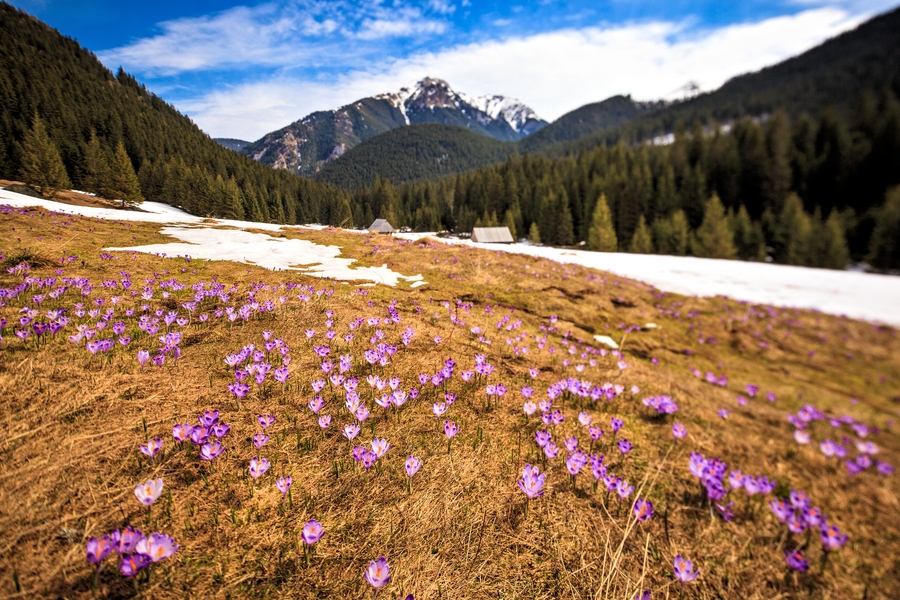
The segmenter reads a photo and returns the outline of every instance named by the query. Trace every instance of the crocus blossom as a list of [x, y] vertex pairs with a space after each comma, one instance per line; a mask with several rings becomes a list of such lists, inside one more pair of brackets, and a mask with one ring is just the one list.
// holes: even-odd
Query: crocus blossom
[[148, 506], [152, 505], [159, 497], [163, 490], [163, 480], [161, 479], [149, 480], [144, 483], [137, 485], [134, 490], [135, 495], [140, 502], [145, 505]]
[[376, 560], [370, 562], [364, 574], [367, 581], [377, 590], [384, 586], [390, 579], [390, 567], [383, 555]]

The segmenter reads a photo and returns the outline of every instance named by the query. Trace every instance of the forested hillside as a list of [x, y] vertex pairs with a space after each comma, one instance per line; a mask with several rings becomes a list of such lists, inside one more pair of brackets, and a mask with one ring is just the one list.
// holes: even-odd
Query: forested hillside
[[724, 122], [748, 116], [761, 116], [780, 108], [793, 118], [806, 114], [814, 115], [831, 105], [841, 113], [849, 116], [861, 91], [889, 89], [900, 95], [900, 8], [869, 20], [853, 30], [831, 39], [800, 55], [759, 71], [735, 77], [717, 90], [639, 117], [622, 125], [586, 133], [577, 142], [555, 149], [556, 153], [576, 151], [580, 148], [591, 148], [601, 143], [615, 143], [621, 139], [630, 142], [643, 140], [675, 129], [679, 122], [689, 124], [696, 120], [706, 123], [711, 121]]
[[421, 182], [395, 187], [380, 179], [372, 188], [356, 192], [352, 203], [356, 221], [391, 214], [396, 223], [424, 230], [448, 229], [463, 233], [476, 224], [508, 224], [516, 235], [555, 245], [571, 245], [585, 240], [589, 248], [762, 260], [769, 254], [778, 262], [843, 268], [850, 257], [869, 260], [883, 268], [900, 268], [900, 192], [887, 193], [900, 182], [900, 101], [888, 90], [878, 95], [864, 92], [850, 118], [833, 109], [791, 120], [780, 110], [762, 124], [748, 118], [740, 121], [727, 133], [706, 131], [697, 123], [690, 134], [679, 128], [672, 145], [602, 146], [557, 160], [539, 155], [513, 155], [503, 163], [434, 182]]
[[29, 15], [5, 3], [0, 5], [0, 177], [15, 179], [34, 171], [28, 166], [54, 160], [54, 149], [61, 159], [67, 184], [134, 202], [146, 199], [178, 205], [195, 214], [289, 222], [340, 222], [350, 213], [344, 193], [334, 188], [271, 169], [218, 145], [183, 115], [144, 88], [134, 78], [120, 70], [115, 76], [90, 52]]
[[[764, 117], [780, 109], [793, 119], [808, 114], [815, 119], [822, 110], [832, 107], [845, 118], [851, 118], [861, 91], [869, 90], [876, 94], [885, 89], [900, 94], [900, 8], [873, 19], [796, 57], [760, 71], [735, 77], [717, 90], [686, 101], [668, 105], [660, 103], [638, 103], [627, 97], [618, 96], [574, 110], [537, 132], [515, 143], [517, 153], [536, 152], [555, 157], [574, 155], [583, 149], [591, 150], [601, 145], [613, 145], [620, 141], [635, 144], [675, 130], [681, 123], [690, 128], [696, 120], [710, 128], [746, 117]], [[369, 162], [380, 160], [375, 152], [346, 153], [334, 162], [325, 180], [350, 189], [358, 187], [360, 180], [372, 182], [375, 175], [359, 176], [376, 171]], [[430, 162], [382, 164], [378, 174], [396, 183], [433, 178], [435, 173]], [[459, 160], [449, 151], [445, 160], [445, 174], [453, 167], [458, 173], [467, 168], [468, 160]], [[370, 143], [380, 145], [386, 152], [392, 148], [393, 141], [374, 138]], [[491, 155], [484, 155], [477, 166], [490, 165]]]
[[423, 178], [436, 178], [499, 162], [517, 151], [516, 144], [504, 142], [473, 132], [467, 128], [449, 125], [429, 123], [397, 128], [370, 139], [350, 150], [338, 160], [326, 165], [315, 178], [320, 181], [335, 184], [350, 190], [372, 185], [377, 176], [398, 183], [412, 181]]

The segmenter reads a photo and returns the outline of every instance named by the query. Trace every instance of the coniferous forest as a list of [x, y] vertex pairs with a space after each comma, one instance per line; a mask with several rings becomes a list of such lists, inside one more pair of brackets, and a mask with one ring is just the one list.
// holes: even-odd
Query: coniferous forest
[[[371, 188], [356, 191], [351, 202], [356, 223], [381, 215], [419, 230], [469, 231], [475, 225], [507, 224], [518, 238], [529, 236], [547, 245], [571, 245], [584, 241], [587, 248], [762, 260], [768, 255], [782, 263], [843, 269], [849, 260], [869, 260], [878, 268], [898, 268], [899, 191], [892, 187], [900, 183], [900, 103], [893, 92], [863, 93], [849, 118], [829, 107], [813, 118], [805, 115], [791, 121], [781, 110], [763, 120], [743, 119], [724, 132], [713, 123], [695, 123], [689, 132], [679, 125], [671, 145], [601, 146], [559, 159], [527, 154], [509, 158], [503, 163], [437, 181], [411, 183], [396, 187], [379, 178]], [[612, 245], [592, 242], [607, 222], [616, 237]], [[716, 231], [725, 240], [721, 245], [709, 241]]]
[[[217, 144], [181, 113], [150, 92], [121, 69], [115, 76], [99, 62], [94, 54], [34, 18], [5, 3], [0, 5], [0, 178], [25, 179], [48, 192], [67, 185], [131, 203], [149, 199], [179, 206], [194, 214], [288, 223], [317, 222], [340, 224], [347, 221], [350, 213], [346, 195], [336, 188], [267, 167]], [[51, 172], [36, 181], [38, 172]]]

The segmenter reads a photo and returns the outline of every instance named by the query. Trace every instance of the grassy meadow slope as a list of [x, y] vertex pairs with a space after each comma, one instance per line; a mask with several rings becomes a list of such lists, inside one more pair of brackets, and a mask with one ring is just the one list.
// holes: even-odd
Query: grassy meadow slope
[[[646, 588], [654, 598], [888, 598], [900, 596], [900, 518], [897, 477], [878, 475], [874, 465], [852, 478], [840, 460], [823, 456], [818, 443], [831, 438], [857, 454], [853, 442], [874, 441], [884, 464], [897, 464], [900, 454], [896, 425], [900, 384], [900, 342], [894, 329], [816, 313], [672, 295], [606, 273], [486, 250], [347, 233], [286, 229], [283, 235], [339, 246], [362, 265], [387, 265], [403, 274], [424, 274], [426, 287], [360, 287], [240, 264], [102, 251], [104, 247], [157, 243], [166, 239], [154, 225], [101, 221], [9, 208], [0, 215], [0, 289], [24, 289], [3, 295], [0, 363], [0, 592], [6, 597], [372, 598], [362, 573], [369, 561], [385, 555], [393, 577], [377, 598], [632, 598]], [[122, 578], [110, 557], [97, 576], [85, 557], [85, 541], [126, 525], [173, 536], [181, 549], [133, 579]], [[737, 488], [728, 494], [734, 519], [723, 520], [687, 466], [691, 451], [727, 462], [728, 469], [777, 479], [773, 494], [751, 496]], [[372, 414], [353, 443], [339, 433], [351, 421], [338, 386], [326, 383], [321, 395], [333, 422], [323, 432], [309, 407], [326, 345], [335, 365], [342, 354], [354, 357], [345, 377], [358, 377], [361, 398]], [[238, 402], [227, 386], [236, 380], [223, 359], [250, 343], [263, 350], [266, 330], [290, 349], [286, 385], [267, 378]], [[824, 561], [818, 532], [790, 534], [767, 505], [800, 489], [850, 538]], [[522, 386], [534, 387], [534, 401], [547, 399], [547, 388], [564, 377], [623, 386], [621, 393], [596, 401], [566, 391], [552, 403], [565, 420], [553, 427], [523, 413]], [[199, 460], [198, 448], [173, 442], [172, 425], [191, 421], [210, 408], [231, 426], [224, 454], [210, 462]], [[563, 440], [574, 436], [585, 451], [602, 453], [609, 471], [635, 487], [626, 499], [595, 484], [590, 465], [574, 478], [566, 470]], [[385, 412], [374, 401], [368, 375], [400, 378], [399, 388], [420, 396]], [[811, 421], [809, 446], [796, 443], [788, 417], [806, 404], [859, 425]], [[155, 350], [166, 331], [180, 333], [180, 358], [139, 367], [137, 350]], [[546, 494], [527, 503], [516, 483], [526, 463], [547, 472]], [[368, 470], [351, 458], [351, 448], [384, 437], [392, 447]], [[135, 499], [134, 486], [161, 477], [165, 490], [150, 510]], [[88, 352], [85, 341], [70, 342], [79, 325], [116, 344], [110, 351]], [[691, 558], [701, 575], [683, 588], [673, 576], [673, 557]], [[326, 533], [307, 556], [299, 531], [310, 518], [323, 523]], [[641, 399], [669, 395], [679, 408], [675, 415], [657, 416]], [[547, 428], [562, 451], [555, 459], [543, 458], [534, 438]], [[34, 334], [34, 323], [56, 318], [60, 308], [71, 321], [57, 333]], [[365, 357], [380, 342], [398, 347], [385, 366], [371, 366]], [[783, 554], [799, 547], [810, 562], [809, 572], [788, 571]], [[275, 414], [268, 443], [257, 451], [251, 438], [262, 431], [256, 415]], [[638, 497], [653, 501], [655, 515], [639, 523], [630, 508]], [[419, 373], [435, 376], [451, 357], [457, 365], [448, 381], [420, 383]], [[255, 482], [248, 474], [248, 460], [266, 456], [273, 466]], [[606, 433], [593, 443], [577, 417], [583, 411]], [[403, 462], [412, 454], [424, 462], [408, 488]], [[595, 333], [622, 341], [622, 357], [592, 340]], [[479, 354], [495, 370], [465, 382]], [[152, 462], [138, 448], [158, 436], [164, 447]], [[275, 489], [275, 478], [290, 474], [294, 483], [288, 498]], [[457, 396], [442, 418], [431, 410], [448, 392]], [[137, 327], [140, 314], [160, 321], [153, 336]], [[460, 432], [449, 445], [441, 426], [445, 419], [459, 424]], [[761, 388], [745, 405], [737, 401], [749, 383]], [[507, 386], [504, 396], [486, 396], [486, 384]], [[685, 425], [688, 437], [673, 440], [673, 422]], [[245, 318], [215, 311], [246, 306]], [[634, 449], [622, 455], [616, 442], [627, 437]], [[691, 370], [728, 379], [712, 384]], [[185, 320], [167, 325], [160, 320], [173, 312]], [[219, 282], [219, 294], [194, 297]], [[407, 347], [400, 339], [409, 326], [415, 331]], [[614, 417], [625, 422], [618, 434], [609, 428]], [[264, 360], [282, 365], [274, 347]], [[97, 327], [111, 308], [110, 325]], [[126, 348], [115, 335], [132, 337]]]

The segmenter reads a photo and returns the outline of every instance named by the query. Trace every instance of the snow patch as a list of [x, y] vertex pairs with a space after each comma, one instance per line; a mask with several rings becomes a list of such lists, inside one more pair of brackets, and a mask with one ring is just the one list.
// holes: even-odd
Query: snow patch
[[725, 296], [734, 299], [775, 306], [810, 309], [829, 314], [900, 326], [900, 277], [867, 273], [821, 269], [764, 263], [690, 257], [595, 252], [563, 249], [522, 244], [476, 244], [469, 240], [439, 239], [432, 234], [394, 234], [398, 238], [415, 239], [430, 236], [441, 242], [469, 245], [490, 250], [534, 256], [562, 263], [575, 264], [612, 273], [645, 282], [663, 291], [702, 297]]
[[[153, 202], [142, 202], [140, 211], [131, 211], [70, 205], [49, 200], [38, 199], [0, 189], [0, 203], [24, 208], [37, 207], [59, 213], [117, 221], [142, 222], [176, 225], [162, 228], [161, 232], [182, 242], [105, 249], [160, 254], [172, 257], [182, 256], [210, 260], [227, 260], [255, 265], [272, 270], [293, 270], [311, 276], [346, 281], [368, 281], [394, 287], [402, 280], [417, 285], [425, 285], [422, 275], [405, 276], [391, 270], [385, 265], [378, 267], [352, 267], [356, 259], [340, 258], [341, 248], [333, 245], [324, 246], [305, 240], [280, 238], [244, 230], [249, 229], [278, 232], [285, 228], [320, 230], [326, 227], [321, 225], [290, 226], [223, 219], [209, 220], [194, 216], [169, 205]], [[217, 226], [233, 227], [237, 229], [222, 229]]]

